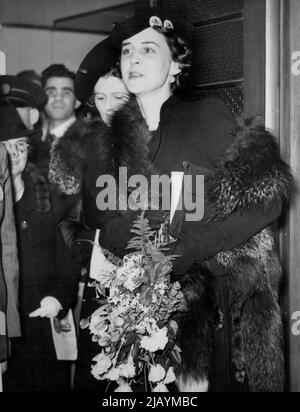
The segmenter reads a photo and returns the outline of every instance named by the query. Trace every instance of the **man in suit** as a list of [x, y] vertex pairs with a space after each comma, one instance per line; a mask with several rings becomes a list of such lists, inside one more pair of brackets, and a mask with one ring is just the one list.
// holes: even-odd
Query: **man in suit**
[[54, 64], [46, 68], [42, 73], [42, 86], [47, 97], [47, 101], [43, 113], [45, 118], [45, 122], [42, 140], [36, 150], [36, 155], [34, 161], [35, 164], [46, 178], [48, 175], [49, 164], [50, 158], [50, 150], [57, 141], [63, 137], [65, 133], [77, 119], [75, 111], [80, 105], [75, 96], [74, 87], [75, 74], [62, 64]]

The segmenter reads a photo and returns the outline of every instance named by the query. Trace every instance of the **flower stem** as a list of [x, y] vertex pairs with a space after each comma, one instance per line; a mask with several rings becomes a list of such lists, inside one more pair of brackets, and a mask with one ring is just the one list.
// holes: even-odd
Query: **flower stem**
[[148, 367], [146, 363], [144, 365], [144, 374], [145, 388], [145, 392], [148, 392], [147, 381], [147, 375], [146, 368]]
[[156, 363], [152, 352], [148, 352], [150, 353], [150, 356], [154, 366], [156, 365]]

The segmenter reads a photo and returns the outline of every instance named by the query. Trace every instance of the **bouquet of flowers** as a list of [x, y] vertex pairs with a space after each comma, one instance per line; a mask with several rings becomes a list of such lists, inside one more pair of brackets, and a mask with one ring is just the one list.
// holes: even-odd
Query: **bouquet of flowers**
[[104, 299], [99, 299], [99, 308], [86, 320], [81, 322], [81, 327], [89, 327], [93, 340], [99, 344], [100, 353], [93, 358], [92, 373], [97, 380], [106, 380], [117, 383], [115, 392], [131, 392], [142, 386], [144, 391], [163, 392], [168, 390], [166, 385], [175, 381], [176, 368], [180, 365], [181, 360], [180, 349], [176, 343], [176, 338], [178, 326], [174, 318], [175, 313], [186, 311], [186, 303], [179, 282], [171, 283], [170, 276], [173, 256], [164, 256], [165, 237], [162, 230], [157, 233], [151, 230], [148, 222], [143, 213], [134, 224], [132, 231], [135, 235], [128, 244], [127, 249], [131, 251], [119, 262], [108, 260], [99, 271], [99, 276], [94, 285], [99, 295], [105, 295], [108, 290], [108, 296]]

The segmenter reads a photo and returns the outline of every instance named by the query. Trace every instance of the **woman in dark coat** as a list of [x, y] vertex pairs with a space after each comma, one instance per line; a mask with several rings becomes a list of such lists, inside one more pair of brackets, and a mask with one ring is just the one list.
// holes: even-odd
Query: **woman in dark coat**
[[57, 361], [49, 318], [64, 318], [69, 308], [73, 306], [77, 293], [77, 285], [76, 270], [74, 263], [65, 247], [62, 239], [55, 229], [61, 212], [59, 203], [50, 191], [45, 179], [32, 164], [27, 164], [28, 148], [27, 136], [32, 135], [33, 131], [27, 130], [19, 118], [17, 112], [13, 106], [6, 106], [7, 116], [11, 116], [10, 128], [5, 135], [6, 139], [3, 142], [9, 154], [14, 191], [15, 205], [15, 217], [17, 230], [18, 248], [20, 266], [19, 307], [21, 321], [22, 337], [14, 339], [12, 343], [12, 351], [7, 374], [5, 378], [5, 390], [16, 392], [43, 392], [66, 391], [70, 388], [70, 380], [67, 363]]
[[[284, 386], [283, 340], [278, 294], [281, 271], [272, 234], [267, 227], [280, 215], [283, 203], [288, 199], [293, 180], [286, 164], [279, 158], [274, 138], [255, 118], [239, 125], [235, 122], [222, 102], [216, 99], [208, 99], [194, 102], [181, 100], [173, 95], [172, 90], [190, 65], [190, 50], [186, 40], [192, 32], [191, 24], [166, 12], [151, 9], [150, 14], [130, 19], [116, 26], [110, 36], [112, 47], [120, 50], [122, 76], [126, 86], [138, 101], [131, 101], [113, 116], [110, 130], [101, 130], [89, 123], [69, 139], [79, 143], [80, 163], [76, 154], [67, 160], [63, 152], [70, 153], [67, 141], [58, 156], [64, 165], [61, 182], [62, 186], [72, 180], [63, 178], [70, 175], [81, 185], [86, 202], [88, 226], [101, 228], [99, 241], [102, 247], [122, 257], [137, 213], [116, 211], [100, 212], [95, 205], [99, 190], [96, 186], [97, 176], [109, 173], [117, 177], [119, 167], [126, 165], [129, 177], [135, 174], [169, 173], [180, 170], [191, 176], [205, 175], [205, 217], [198, 221], [186, 221], [185, 211], [176, 213], [170, 229], [171, 235], [177, 240], [172, 246], [171, 253], [180, 256], [173, 262], [174, 277], [181, 281], [191, 310], [181, 325], [179, 338], [182, 351], [182, 365], [177, 377], [180, 391], [231, 391], [240, 390], [263, 391], [281, 391]], [[224, 325], [217, 316], [220, 311], [224, 317]]]

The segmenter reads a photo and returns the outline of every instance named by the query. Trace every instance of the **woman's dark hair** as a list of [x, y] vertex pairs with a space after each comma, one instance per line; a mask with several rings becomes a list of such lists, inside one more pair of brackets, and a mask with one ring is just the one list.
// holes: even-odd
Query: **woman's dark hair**
[[[99, 76], [99, 77], [97, 80], [97, 81], [102, 77], [106, 78], [112, 76], [122, 79], [122, 77], [120, 67], [120, 61], [118, 61], [115, 65], [110, 68], [110, 70], [103, 75]], [[92, 114], [96, 114], [98, 113], [95, 106], [94, 99], [94, 91], [91, 96], [89, 98], [86, 103], [87, 108], [90, 110], [92, 109]]]
[[192, 64], [192, 51], [190, 43], [174, 30], [160, 27], [155, 27], [153, 28], [164, 36], [166, 40], [172, 55], [172, 59], [179, 64], [181, 71], [176, 77], [176, 82], [172, 84], [172, 88], [174, 89], [182, 85], [187, 78], [189, 77]]

